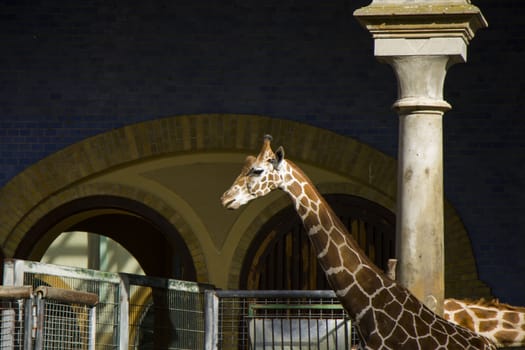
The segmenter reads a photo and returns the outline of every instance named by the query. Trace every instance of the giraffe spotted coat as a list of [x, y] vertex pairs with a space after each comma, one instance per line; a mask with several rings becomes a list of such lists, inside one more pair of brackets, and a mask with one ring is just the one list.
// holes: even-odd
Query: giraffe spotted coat
[[485, 350], [496, 349], [495, 345], [484, 337], [447, 321], [432, 312], [407, 290], [388, 277], [377, 267], [373, 264], [360, 248], [306, 175], [292, 162], [284, 159], [284, 151], [281, 147], [274, 153], [270, 147], [271, 137], [265, 136], [262, 148], [257, 157], [248, 157], [240, 173], [230, 188], [221, 197], [222, 206], [231, 209], [236, 209], [254, 199], [265, 195], [276, 189], [282, 190], [288, 194], [293, 202], [296, 210], [302, 220], [321, 265], [331, 286], [356, 326], [366, 349], [390, 349], [394, 350], [429, 349]]

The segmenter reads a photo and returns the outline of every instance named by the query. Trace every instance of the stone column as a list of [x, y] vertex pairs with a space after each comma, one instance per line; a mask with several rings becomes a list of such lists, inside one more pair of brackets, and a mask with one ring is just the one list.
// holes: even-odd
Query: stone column
[[444, 237], [442, 119], [444, 112], [452, 107], [443, 99], [443, 88], [447, 69], [454, 63], [466, 61], [466, 46], [478, 28], [486, 26], [486, 22], [477, 8], [463, 0], [420, 1], [396, 0], [375, 0], [369, 6], [356, 10], [354, 15], [372, 33], [374, 40], [375, 56], [381, 61], [391, 65], [396, 75], [398, 83], [398, 99], [393, 106], [399, 116], [398, 188], [397, 199], [397, 226], [396, 233], [398, 266], [397, 275], [398, 281], [435, 312], [442, 315], [444, 294]]

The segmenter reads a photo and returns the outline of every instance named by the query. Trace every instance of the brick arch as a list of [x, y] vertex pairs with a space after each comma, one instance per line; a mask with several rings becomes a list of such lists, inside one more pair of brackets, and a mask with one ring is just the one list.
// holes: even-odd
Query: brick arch
[[[149, 210], [156, 213], [164, 221], [172, 226], [177, 232], [186, 245], [187, 251], [190, 252], [197, 281], [208, 282], [208, 274], [202, 250], [194, 232], [192, 232], [190, 227], [180, 215], [172, 208], [163, 201], [148, 193], [136, 188], [117, 184], [95, 183], [97, 184], [80, 184], [69, 188], [56, 195], [51, 196], [42, 201], [38, 209], [33, 211], [25, 218], [25, 222], [30, 226], [24, 235], [13, 256], [18, 257], [17, 253], [26, 258], [31, 252], [26, 251], [27, 242], [36, 231], [35, 227], [39, 225], [46, 225], [45, 219], [51, 213], [58, 209], [76, 201], [87, 201], [91, 198], [102, 197], [111, 197], [128, 201], [140, 203]], [[32, 252], [32, 254], [38, 256], [39, 252]], [[60, 220], [67, 220], [67, 217], [61, 217]], [[48, 240], [54, 238], [48, 236]]]
[[[194, 281], [197, 279], [194, 265], [187, 246], [176, 227], [181, 225], [180, 221], [169, 222], [165, 216], [169, 212], [159, 213], [160, 206], [154, 204], [146, 205], [141, 201], [123, 195], [107, 194], [118, 192], [104, 187], [100, 194], [90, 194], [65, 202], [49, 212], [34, 225], [25, 235], [18, 247], [15, 256], [19, 258], [39, 261], [52, 241], [63, 232], [76, 231], [85, 231], [106, 236], [121, 244], [125, 248], [135, 257], [146, 274], [161, 277], [169, 277]], [[144, 194], [134, 197], [145, 199]]]
[[[357, 185], [350, 192], [379, 203], [388, 208], [395, 202], [396, 182], [396, 164], [394, 159], [356, 140], [298, 122], [252, 115], [216, 114], [203, 114], [168, 117], [130, 125], [94, 136], [72, 145], [47, 157], [20, 173], [0, 189], [0, 247], [7, 257], [12, 257], [22, 239], [36, 221], [56, 206], [58, 201], [65, 202], [85, 195], [94, 189], [84, 183], [92, 177], [135, 162], [160, 157], [198, 152], [233, 152], [252, 153], [260, 147], [261, 134], [273, 134], [274, 142], [284, 144], [288, 153], [296, 160], [352, 178]], [[446, 218], [453, 225], [446, 225], [446, 238], [463, 244], [456, 250], [461, 252], [446, 261], [447, 268], [454, 269], [461, 267], [461, 274], [471, 276], [470, 281], [477, 281], [477, 273], [468, 236], [455, 210], [449, 210]], [[273, 212], [274, 208], [268, 208], [255, 218], [238, 243], [228, 283], [235, 288], [242, 261], [235, 260], [244, 256], [248, 248], [247, 239], [253, 238], [257, 229]], [[163, 203], [147, 194], [138, 194], [135, 189], [108, 184], [105, 188], [99, 188], [97, 193], [114, 192], [124, 194], [155, 207], [175, 224], [177, 213], [173, 212]], [[177, 227], [192, 254], [199, 280], [206, 281], [207, 275], [202, 250], [194, 233], [190, 231], [185, 223], [179, 222]], [[288, 204], [285, 200], [277, 205], [283, 206]], [[452, 279], [460, 280], [461, 276], [454, 275]]]

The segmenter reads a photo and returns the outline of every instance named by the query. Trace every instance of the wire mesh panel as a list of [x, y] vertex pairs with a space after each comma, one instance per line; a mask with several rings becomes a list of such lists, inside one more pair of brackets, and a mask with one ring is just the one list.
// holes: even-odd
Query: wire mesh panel
[[153, 278], [133, 275], [128, 275], [130, 300], [129, 307], [129, 324], [130, 332], [129, 349], [204, 349], [204, 298], [202, 290], [208, 286], [191, 282]]
[[358, 343], [357, 333], [353, 330], [348, 316], [331, 291], [216, 291], [207, 293], [207, 311], [211, 318], [207, 325], [207, 348], [227, 350], [232, 349], [279, 349], [283, 350], [302, 349], [350, 349]]
[[325, 350], [332, 349], [349, 349], [351, 345], [351, 325], [340, 305], [322, 304], [307, 304], [303, 305], [289, 304], [253, 304], [249, 306], [248, 321], [250, 348], [257, 349], [321, 349]]
[[83, 349], [90, 350], [94, 349], [95, 339], [95, 306], [98, 301], [98, 296], [92, 293], [82, 292], [41, 286], [36, 289], [37, 299], [37, 328], [35, 344], [35, 349]]
[[31, 345], [31, 318], [32, 296], [32, 288], [29, 286], [18, 287], [0, 286], [0, 350], [15, 350], [30, 349]]

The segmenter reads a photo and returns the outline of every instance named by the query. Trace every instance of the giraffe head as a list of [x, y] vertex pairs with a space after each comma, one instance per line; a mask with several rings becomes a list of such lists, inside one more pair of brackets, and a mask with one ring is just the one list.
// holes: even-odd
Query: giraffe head
[[236, 209], [254, 199], [263, 196], [280, 187], [282, 180], [281, 174], [279, 172], [281, 163], [284, 158], [284, 150], [280, 146], [274, 154], [270, 145], [272, 138], [270, 135], [265, 135], [263, 145], [261, 150], [257, 157], [251, 156], [247, 157], [241, 172], [232, 185], [221, 197], [221, 202], [223, 206], [229, 209]]

